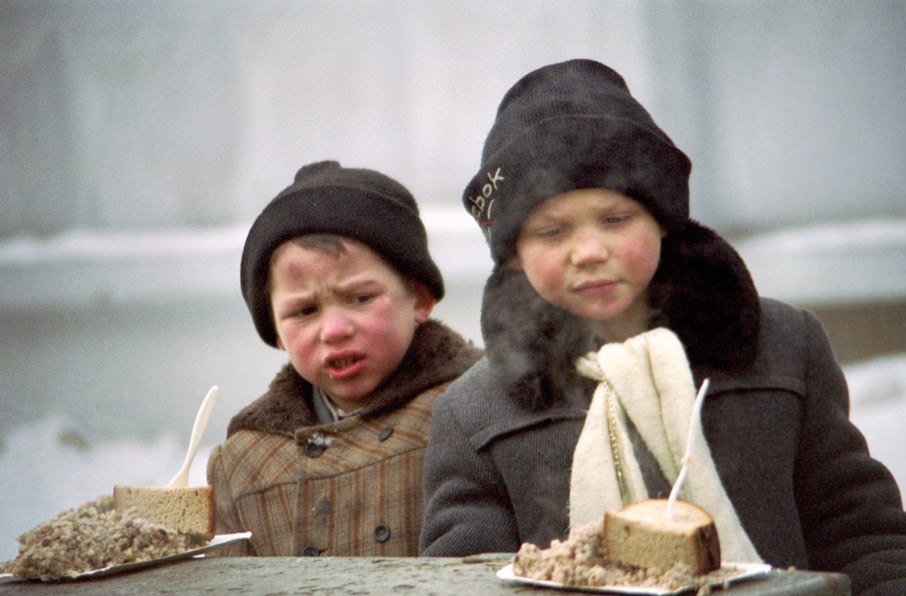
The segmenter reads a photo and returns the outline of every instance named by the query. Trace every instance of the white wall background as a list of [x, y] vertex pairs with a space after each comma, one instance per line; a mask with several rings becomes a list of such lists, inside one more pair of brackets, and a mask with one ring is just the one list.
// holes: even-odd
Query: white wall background
[[[570, 1], [466, 1], [348, 0], [344, 1], [232, 0], [0, 0], [0, 474], [15, 481], [0, 488], [0, 559], [15, 555], [14, 537], [33, 524], [123, 482], [166, 482], [178, 468], [196, 408], [211, 384], [222, 390], [205, 443], [221, 441], [230, 416], [261, 393], [284, 358], [258, 341], [238, 292], [238, 261], [246, 230], [262, 207], [308, 162], [327, 158], [384, 171], [407, 185], [421, 203], [435, 257], [444, 272], [449, 293], [435, 313], [477, 342], [481, 284], [491, 265], [481, 235], [459, 204], [462, 187], [477, 167], [481, 147], [503, 92], [525, 73], [541, 65], [575, 57], [591, 57], [617, 68], [657, 121], [693, 160], [693, 215], [738, 242], [763, 292], [800, 304], [906, 298], [906, 1]], [[856, 412], [881, 460], [893, 465], [905, 444], [888, 423], [906, 410], [902, 368], [898, 361], [854, 371]], [[203, 481], [203, 463], [192, 472]]]

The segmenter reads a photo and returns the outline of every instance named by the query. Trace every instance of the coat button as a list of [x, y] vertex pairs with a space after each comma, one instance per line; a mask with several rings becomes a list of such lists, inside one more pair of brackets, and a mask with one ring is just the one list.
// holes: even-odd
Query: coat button
[[302, 551], [302, 556], [309, 557], [315, 557], [319, 556], [320, 552], [318, 548], [314, 546], [306, 546]]
[[376, 526], [373, 533], [375, 540], [382, 543], [390, 539], [391, 532], [390, 528], [386, 524], [381, 523]]
[[313, 442], [307, 442], [305, 448], [305, 452], [308, 457], [315, 458], [319, 457], [323, 453], [324, 449], [323, 445]]
[[319, 517], [329, 516], [332, 512], [332, 505], [329, 499], [325, 497], [322, 497], [317, 504], [313, 509], [314, 516]]
[[380, 441], [384, 441], [391, 436], [393, 432], [393, 427], [387, 426], [382, 428], [379, 432], [378, 437]]

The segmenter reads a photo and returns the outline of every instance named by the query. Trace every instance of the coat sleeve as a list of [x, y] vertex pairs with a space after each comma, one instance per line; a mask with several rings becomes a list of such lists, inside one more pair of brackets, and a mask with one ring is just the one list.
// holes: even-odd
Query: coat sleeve
[[[218, 446], [211, 452], [207, 466], [207, 479], [212, 488], [212, 493], [215, 523], [215, 534], [227, 534], [247, 531], [242, 525], [229, 487], [228, 478], [223, 465], [223, 460], [221, 452], [222, 446]], [[249, 540], [238, 541], [209, 552], [206, 556], [251, 556], [255, 554]]]
[[892, 475], [883, 464], [870, 457], [864, 437], [849, 420], [849, 397], [845, 379], [821, 325], [815, 317], [805, 313], [808, 339], [807, 394], [797, 470], [797, 497], [811, 566], [816, 569], [843, 572], [850, 576], [854, 594], [874, 589], [886, 593], [906, 593], [906, 515], [903, 510], [900, 492]]
[[457, 416], [455, 402], [450, 395], [441, 395], [435, 404], [425, 461], [425, 490], [426, 508], [420, 543], [420, 554], [424, 556], [461, 556], [489, 552], [515, 552], [520, 547], [514, 511], [503, 481], [490, 456], [485, 452], [474, 449]]

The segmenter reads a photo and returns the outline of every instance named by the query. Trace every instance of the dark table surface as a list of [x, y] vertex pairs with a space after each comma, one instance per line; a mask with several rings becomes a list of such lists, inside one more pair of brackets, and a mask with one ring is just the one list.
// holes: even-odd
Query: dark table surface
[[[100, 578], [48, 583], [30, 582], [0, 583], [0, 594], [122, 594], [133, 595], [170, 594], [452, 594], [472, 596], [491, 594], [558, 594], [564, 591], [504, 582], [496, 577], [496, 572], [511, 561], [510, 554], [490, 554], [463, 558], [382, 558], [348, 557], [299, 558], [293, 557], [249, 558], [196, 558]], [[728, 596], [760, 594], [849, 594], [849, 580], [845, 575], [772, 569], [767, 575], [735, 584], [726, 592]]]

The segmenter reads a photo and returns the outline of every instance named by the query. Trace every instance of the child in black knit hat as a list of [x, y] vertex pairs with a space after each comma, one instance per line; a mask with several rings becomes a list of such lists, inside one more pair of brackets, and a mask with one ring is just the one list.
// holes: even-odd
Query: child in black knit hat
[[620, 74], [592, 60], [574, 60], [544, 67], [523, 76], [504, 96], [485, 144], [480, 169], [466, 187], [462, 202], [484, 232], [496, 265], [484, 290], [481, 321], [487, 355], [437, 399], [426, 460], [426, 515], [420, 553], [432, 556], [515, 551], [525, 542], [546, 548], [552, 540], [601, 521], [604, 511], [649, 498], [667, 498], [685, 465], [679, 497], [702, 506], [716, 521], [724, 560], [841, 572], [851, 577], [853, 590], [906, 590], [906, 520], [898, 487], [889, 471], [870, 456], [861, 433], [849, 422], [847, 385], [821, 326], [811, 314], [758, 295], [747, 268], [733, 248], [717, 234], [689, 218], [689, 161], [634, 98]]
[[213, 488], [217, 534], [252, 531], [251, 541], [218, 554], [273, 556], [320, 555], [324, 556], [415, 556], [423, 509], [421, 469], [432, 403], [444, 387], [476, 361], [480, 353], [447, 327], [428, 317], [444, 290], [441, 275], [428, 252], [426, 234], [413, 197], [400, 183], [373, 170], [343, 167], [328, 160], [300, 168], [293, 183], [268, 204], [249, 230], [241, 260], [241, 290], [263, 342], [287, 352], [289, 361], [262, 397], [239, 412], [229, 423], [226, 442], [214, 449], [208, 463], [208, 479]]

